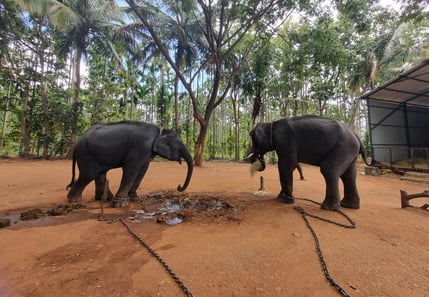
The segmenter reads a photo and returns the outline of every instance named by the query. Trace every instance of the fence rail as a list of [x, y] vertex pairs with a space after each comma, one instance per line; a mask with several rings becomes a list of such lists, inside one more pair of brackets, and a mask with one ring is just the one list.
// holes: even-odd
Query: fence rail
[[418, 171], [429, 171], [429, 148], [415, 148], [400, 146], [373, 146], [374, 159], [379, 162], [388, 163], [393, 167], [409, 170]]

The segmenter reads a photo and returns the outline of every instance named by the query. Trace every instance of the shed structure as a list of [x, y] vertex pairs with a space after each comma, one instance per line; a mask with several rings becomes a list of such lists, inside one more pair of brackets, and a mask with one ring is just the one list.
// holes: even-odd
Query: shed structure
[[371, 143], [371, 152], [374, 159], [379, 162], [389, 163], [396, 167], [421, 171], [429, 171], [429, 58], [414, 67], [387, 82], [381, 86], [362, 95], [358, 99], [366, 100], [368, 111], [368, 120]]

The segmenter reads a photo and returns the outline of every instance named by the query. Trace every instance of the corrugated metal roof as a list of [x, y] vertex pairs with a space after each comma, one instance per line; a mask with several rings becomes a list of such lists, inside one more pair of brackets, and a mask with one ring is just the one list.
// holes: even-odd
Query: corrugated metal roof
[[357, 99], [364, 99], [377, 100], [402, 104], [408, 104], [418, 106], [429, 107], [429, 59], [427, 59], [414, 67], [387, 82], [381, 86], [362, 95]]

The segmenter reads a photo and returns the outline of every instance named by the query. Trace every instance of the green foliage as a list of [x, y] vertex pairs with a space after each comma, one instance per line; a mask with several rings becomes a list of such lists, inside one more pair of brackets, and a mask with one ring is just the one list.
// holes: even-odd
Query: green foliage
[[159, 126], [164, 127], [168, 127], [171, 117], [171, 112], [170, 114], [171, 109], [172, 95], [167, 93], [167, 88], [165, 84], [161, 84], [160, 89], [158, 93], [157, 108], [157, 113], [159, 117], [158, 122]]
[[[74, 134], [80, 136], [91, 124], [128, 119], [141, 120], [176, 129], [190, 150], [194, 152], [201, 132], [207, 133], [205, 158], [240, 160], [246, 156], [249, 143], [248, 134], [256, 121], [270, 121], [286, 116], [305, 114], [321, 114], [353, 124], [360, 122], [365, 113], [354, 100], [357, 95], [391, 78], [424, 58], [428, 51], [428, 21], [419, 1], [411, 0], [401, 13], [372, 6], [372, 1], [344, 0], [315, 5], [310, 0], [274, 2], [280, 6], [265, 6], [267, 1], [217, 1], [208, 15], [196, 1], [139, 1], [172, 61], [168, 60], [141, 22], [125, 23], [135, 19], [134, 15], [123, 16], [116, 8], [114, 1], [37, 1], [17, 0], [24, 11], [31, 10], [33, 14], [23, 13], [9, 0], [0, 5], [0, 127], [5, 127], [0, 137], [2, 141], [1, 154], [18, 154], [51, 157], [67, 156], [70, 152]], [[78, 65], [76, 61], [80, 49], [85, 67], [81, 71], [82, 87], [76, 92], [73, 77]], [[284, 19], [292, 10], [301, 12], [292, 18]], [[57, 8], [48, 10], [46, 4], [57, 3]], [[207, 132], [200, 123], [208, 123]], [[360, 131], [366, 127], [355, 127]]]

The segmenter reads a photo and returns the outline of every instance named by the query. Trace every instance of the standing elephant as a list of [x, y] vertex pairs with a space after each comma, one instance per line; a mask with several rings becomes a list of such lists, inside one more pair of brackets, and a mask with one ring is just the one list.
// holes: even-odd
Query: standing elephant
[[[248, 159], [258, 172], [265, 170], [264, 154], [275, 149], [278, 156], [278, 168], [280, 177], [281, 191], [277, 198], [287, 203], [294, 203], [293, 190], [293, 171], [297, 166], [299, 162], [320, 166], [320, 170], [326, 182], [326, 192], [321, 208], [329, 210], [338, 210], [340, 206], [357, 209], [361, 206], [356, 184], [356, 161], [358, 154], [362, 155], [365, 163], [369, 166], [365, 151], [360, 140], [351, 128], [338, 121], [316, 116], [301, 116], [297, 117], [287, 118], [268, 123], [259, 123], [250, 133], [252, 144]], [[340, 177], [344, 186], [344, 197], [341, 202], [338, 183]]]
[[301, 166], [298, 162], [297, 164], [297, 168], [296, 168], [298, 171], [299, 172], [300, 180], [305, 180], [303, 173], [303, 171]]
[[[123, 121], [114, 123], [98, 124], [89, 128], [76, 143], [73, 149], [72, 180], [68, 187], [69, 191], [67, 197], [69, 202], [81, 201], [83, 189], [94, 179], [96, 188], [95, 199], [101, 199], [106, 188], [106, 174], [108, 170], [121, 167], [123, 171], [119, 189], [115, 196], [108, 189], [108, 196], [113, 199], [113, 207], [123, 207], [128, 205], [129, 198], [134, 201], [137, 197], [137, 190], [153, 158], [158, 155], [169, 160], [181, 162], [182, 157], [186, 162], [188, 167], [186, 178], [183, 186], [178, 186], [178, 191], [185, 191], [190, 181], [193, 170], [193, 161], [189, 152], [176, 133], [170, 130], [160, 128], [152, 124], [134, 121]], [[79, 178], [75, 182], [75, 169], [76, 161], [79, 169]]]

